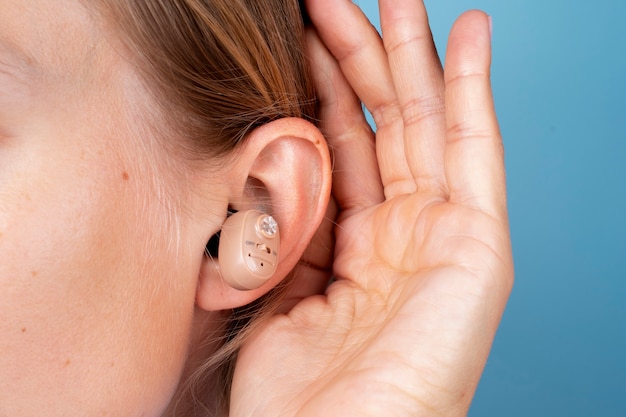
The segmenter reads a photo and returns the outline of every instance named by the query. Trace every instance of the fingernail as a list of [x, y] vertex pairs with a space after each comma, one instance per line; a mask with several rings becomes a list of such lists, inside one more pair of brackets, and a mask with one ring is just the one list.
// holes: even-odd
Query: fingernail
[[494, 38], [493, 37], [493, 20], [491, 15], [488, 16], [489, 27], [490, 39]]

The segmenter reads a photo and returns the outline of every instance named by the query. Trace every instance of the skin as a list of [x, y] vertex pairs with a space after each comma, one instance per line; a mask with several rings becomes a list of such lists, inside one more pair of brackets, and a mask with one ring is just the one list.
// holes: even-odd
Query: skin
[[[115, 27], [77, 0], [1, 0], [0, 9], [0, 288], [0, 416], [150, 416], [175, 415], [178, 402], [186, 403], [184, 379], [215, 352], [229, 311], [259, 298], [281, 281], [296, 265], [324, 216], [330, 192], [330, 155], [319, 129], [302, 119], [282, 118], [253, 130], [235, 156], [193, 163], [176, 151], [183, 139], [158, 124], [164, 117], [134, 67], [132, 58], [115, 32]], [[277, 272], [266, 284], [252, 291], [239, 291], [223, 283], [218, 263], [204, 255], [207, 242], [221, 228], [229, 205], [236, 209], [266, 209], [281, 223], [281, 246]]]
[[[451, 30], [445, 69], [441, 68], [432, 41], [423, 2], [416, 0], [380, 0], [382, 41], [361, 12], [350, 1], [312, 0], [306, 2], [319, 37], [311, 32], [309, 39], [322, 106], [322, 126], [336, 153], [333, 193], [339, 207], [333, 271], [337, 279], [322, 295], [305, 297], [285, 315], [275, 316], [240, 352], [231, 398], [232, 416], [348, 416], [465, 416], [480, 377], [513, 282], [513, 268], [507, 214], [502, 142], [494, 110], [489, 78], [490, 54], [490, 21], [484, 13], [475, 11], [462, 15]], [[359, 100], [372, 112], [378, 128], [375, 135], [366, 126]]]
[[[177, 209], [194, 203], [181, 194], [172, 194], [171, 187], [184, 184], [175, 170], [164, 163], [166, 152], [141, 125], [147, 95], [132, 70], [104, 35], [103, 29], [77, 2], [1, 1], [0, 8], [0, 276], [0, 416], [63, 415], [159, 415], [176, 388], [184, 364], [193, 317], [197, 275], [203, 249], [170, 241], [177, 234], [190, 242], [206, 242], [206, 236], [193, 236], [194, 220]], [[217, 230], [221, 220], [216, 215], [208, 229]]]
[[[175, 162], [147, 127], [151, 100], [107, 29], [74, 0], [0, 1], [0, 338], [0, 415], [7, 416], [114, 416], [161, 415], [176, 392], [182, 374], [198, 360], [187, 353], [201, 333], [216, 330], [211, 321], [224, 310], [253, 301], [286, 276], [301, 256], [326, 209], [328, 157], [318, 135], [301, 121], [273, 122], [253, 134], [235, 162], [197, 176]], [[490, 39], [488, 16], [476, 11], [463, 15], [451, 31], [445, 71], [438, 62], [421, 0], [381, 0], [383, 43], [362, 14], [349, 0], [310, 0], [308, 5], [317, 33], [309, 32], [308, 39], [321, 105], [321, 127], [334, 149], [333, 201], [326, 215], [337, 222], [334, 243], [328, 221], [308, 248], [290, 297], [277, 315], [259, 327], [241, 351], [235, 370], [231, 401], [231, 416], [312, 415], [460, 416], [467, 413], [514, 278], [508, 227], [502, 146], [489, 86]], [[218, 230], [228, 203], [241, 203], [248, 174], [266, 184], [285, 241], [278, 273], [262, 289], [246, 292], [231, 290], [216, 280], [215, 265], [203, 260], [203, 244]], [[379, 127], [375, 135], [368, 129], [358, 100], [370, 109]], [[313, 183], [321, 184], [315, 198], [298, 192]], [[328, 289], [329, 268], [338, 279]], [[298, 132], [306, 132], [304, 139], [289, 140]], [[220, 183], [216, 178], [232, 178], [232, 183]], [[301, 161], [285, 155], [305, 155]]]

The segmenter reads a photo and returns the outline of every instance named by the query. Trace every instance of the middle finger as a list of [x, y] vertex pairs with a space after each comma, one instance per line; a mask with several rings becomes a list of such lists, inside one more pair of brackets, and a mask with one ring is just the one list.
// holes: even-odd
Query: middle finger
[[446, 122], [445, 117], [445, 91], [442, 67], [435, 48], [423, 0], [379, 0], [384, 45], [388, 55], [389, 64], [404, 123], [404, 145], [407, 160], [419, 191], [432, 192], [447, 195], [444, 164]]

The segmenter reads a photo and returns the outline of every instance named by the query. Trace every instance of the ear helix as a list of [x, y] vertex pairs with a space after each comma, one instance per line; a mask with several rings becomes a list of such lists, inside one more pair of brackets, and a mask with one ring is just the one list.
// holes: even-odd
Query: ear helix
[[226, 219], [221, 230], [218, 251], [218, 261], [222, 277], [229, 286], [239, 290], [250, 290], [258, 288], [266, 282], [275, 273], [278, 262], [278, 252], [280, 245], [280, 239], [278, 225], [274, 218], [269, 215], [256, 210], [248, 210], [235, 213]]

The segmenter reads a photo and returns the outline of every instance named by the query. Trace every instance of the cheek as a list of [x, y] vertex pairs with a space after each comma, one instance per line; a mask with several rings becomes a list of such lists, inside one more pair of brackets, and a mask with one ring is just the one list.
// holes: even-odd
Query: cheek
[[[82, 415], [120, 408], [120, 414], [150, 412], [145, 407], [159, 409], [174, 389], [185, 357], [195, 291], [194, 271], [183, 269], [191, 255], [172, 241], [167, 206], [151, 197], [160, 194], [134, 177], [141, 174], [115, 163], [101, 164], [83, 156], [65, 161], [41, 162], [33, 174], [32, 159], [27, 170], [16, 169], [3, 188], [0, 205], [0, 328], [0, 401], [9, 413], [45, 406], [52, 416], [68, 404], [84, 404]], [[68, 163], [74, 164], [71, 170], [62, 167]], [[154, 404], [141, 404], [152, 399]]]

